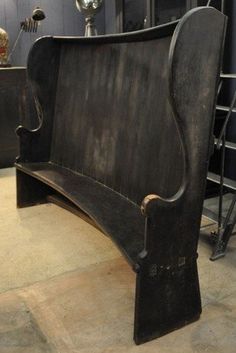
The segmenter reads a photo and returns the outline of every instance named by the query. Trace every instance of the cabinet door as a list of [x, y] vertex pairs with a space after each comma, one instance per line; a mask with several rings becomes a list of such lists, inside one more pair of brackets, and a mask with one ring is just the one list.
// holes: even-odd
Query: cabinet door
[[[209, 0], [111, 0], [115, 4], [116, 22], [116, 32], [126, 32], [133, 31], [158, 25], [173, 21], [178, 19], [182, 17], [186, 12], [192, 8], [199, 6], [205, 6]], [[212, 0], [212, 5], [220, 9], [220, 5], [223, 0]]]
[[[225, 0], [211, 0], [210, 6], [217, 8], [219, 11], [223, 11], [224, 9], [224, 4]], [[209, 0], [199, 0], [197, 1], [198, 5], [199, 6], [203, 6], [207, 5]]]
[[145, 26], [146, 19], [147, 15], [147, 0], [124, 0], [123, 3], [123, 32], [127, 32], [139, 30], [144, 28]]
[[189, 5], [189, 0], [155, 0], [154, 3], [154, 12], [153, 25], [158, 25], [169, 22], [174, 21], [180, 18], [185, 14], [188, 9]]

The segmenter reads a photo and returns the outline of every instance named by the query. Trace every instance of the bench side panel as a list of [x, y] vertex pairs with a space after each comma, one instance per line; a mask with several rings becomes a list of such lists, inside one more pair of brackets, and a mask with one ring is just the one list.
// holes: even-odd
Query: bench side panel
[[135, 342], [141, 343], [164, 334], [193, 321], [199, 318], [201, 311], [201, 302], [197, 266], [197, 249], [209, 156], [210, 145], [213, 141], [212, 134], [212, 129], [214, 121], [214, 109], [219, 78], [223, 48], [226, 20], [225, 16], [212, 8], [202, 8], [191, 11], [186, 15], [178, 26], [172, 40], [170, 54], [170, 89], [172, 104], [183, 146], [185, 165], [183, 183], [179, 193], [171, 199], [162, 199], [156, 195], [148, 195], [144, 209], [146, 215], [145, 248], [139, 259], [140, 270], [137, 276], [135, 322]]
[[30, 87], [32, 91], [38, 118], [38, 123], [30, 129], [23, 126], [19, 126], [16, 131], [20, 139], [20, 154], [16, 161], [21, 162], [40, 162], [49, 161], [50, 156], [53, 121], [55, 104], [56, 90], [60, 53], [60, 45], [54, 41], [53, 38], [48, 36], [49, 37], [43, 37], [37, 40], [31, 49], [28, 58], [27, 71]]

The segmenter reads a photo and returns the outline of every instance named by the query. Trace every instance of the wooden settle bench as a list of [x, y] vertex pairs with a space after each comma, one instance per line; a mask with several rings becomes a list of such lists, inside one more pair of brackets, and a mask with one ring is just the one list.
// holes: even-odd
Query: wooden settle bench
[[45, 37], [37, 40], [30, 52], [28, 62], [28, 73], [34, 93], [40, 124], [34, 131], [21, 126], [17, 130], [20, 142], [20, 154], [16, 162], [17, 178], [17, 207], [24, 207], [47, 202], [50, 195], [58, 194], [91, 217], [105, 234], [111, 237], [136, 273], [135, 317], [134, 322], [134, 339], [137, 344], [153, 339], [198, 319], [201, 312], [201, 304], [197, 266], [197, 249], [208, 162], [211, 147], [216, 95], [221, 63], [226, 23], [226, 16], [209, 6], [190, 10], [181, 20], [149, 29], [131, 33], [84, 38], [80, 37]]

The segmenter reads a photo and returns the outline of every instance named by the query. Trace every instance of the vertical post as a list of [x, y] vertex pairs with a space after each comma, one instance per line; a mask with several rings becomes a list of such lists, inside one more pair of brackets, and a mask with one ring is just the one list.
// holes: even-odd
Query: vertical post
[[144, 28], [148, 28], [153, 26], [154, 24], [152, 16], [153, 10], [152, 12], [153, 6], [153, 0], [146, 0], [146, 12], [145, 23]]
[[219, 198], [218, 223], [218, 236], [220, 232], [222, 225], [222, 218], [223, 200], [224, 182], [224, 178], [225, 160], [225, 153], [226, 133], [224, 132], [222, 140], [221, 161], [220, 181], [220, 189]]
[[17, 193], [17, 207], [20, 208], [31, 206], [38, 204], [48, 203], [47, 202], [47, 196], [51, 194], [52, 190], [48, 186], [36, 179], [21, 171], [21, 170], [17, 169], [16, 171]]
[[153, 261], [148, 261], [141, 267], [136, 280], [135, 324], [134, 325], [134, 339], [136, 344], [140, 344], [161, 336], [167, 333], [184, 326], [198, 319], [201, 313], [201, 302], [198, 275], [196, 259], [188, 263], [180, 262], [174, 266], [159, 266]]
[[116, 32], [118, 33], [122, 33], [123, 31], [123, 20], [124, 14], [123, 16], [124, 8], [124, 0], [117, 0], [116, 3]]

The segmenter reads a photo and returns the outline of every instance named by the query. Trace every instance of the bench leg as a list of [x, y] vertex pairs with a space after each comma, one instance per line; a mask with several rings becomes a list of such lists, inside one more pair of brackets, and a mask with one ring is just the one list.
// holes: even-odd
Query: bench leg
[[140, 344], [161, 336], [169, 332], [179, 328], [198, 319], [201, 313], [201, 304], [197, 266], [197, 262], [173, 269], [159, 269], [154, 265], [146, 265], [141, 268], [137, 274], [136, 285], [135, 319], [134, 328], [134, 339], [136, 344]]
[[43, 183], [23, 172], [19, 170], [16, 170], [17, 195], [17, 207], [20, 208], [31, 206], [38, 204], [48, 203], [47, 202], [47, 196], [51, 194], [52, 193], [49, 187]]

